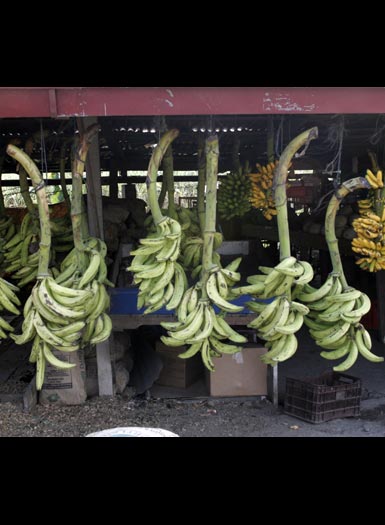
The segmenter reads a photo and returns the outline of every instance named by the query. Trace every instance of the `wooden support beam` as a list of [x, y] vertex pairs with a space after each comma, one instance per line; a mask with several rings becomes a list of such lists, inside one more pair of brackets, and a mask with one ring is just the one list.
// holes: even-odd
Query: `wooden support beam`
[[[86, 177], [87, 193], [87, 211], [90, 235], [104, 239], [102, 199], [100, 162], [98, 136], [91, 142], [87, 158], [86, 167], [87, 179]], [[111, 396], [114, 394], [113, 389], [112, 371], [109, 340], [96, 345], [96, 350], [98, 374], [99, 396]], [[77, 118], [80, 134], [89, 126], [97, 122], [97, 118], [93, 117]]]
[[112, 165], [110, 170], [109, 183], [109, 196], [113, 198], [118, 198], [118, 178], [116, 165]]

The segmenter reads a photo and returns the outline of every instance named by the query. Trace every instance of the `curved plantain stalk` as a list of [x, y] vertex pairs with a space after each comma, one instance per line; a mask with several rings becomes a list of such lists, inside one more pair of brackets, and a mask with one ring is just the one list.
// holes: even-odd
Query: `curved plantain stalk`
[[310, 142], [318, 137], [318, 127], [313, 127], [299, 135], [290, 142], [283, 152], [280, 158], [279, 163], [276, 169], [273, 184], [274, 199], [277, 212], [278, 235], [280, 244], [280, 259], [281, 261], [291, 255], [290, 246], [290, 241], [287, 206], [286, 185], [286, 181], [289, 167], [293, 157], [300, 147]]
[[197, 200], [197, 209], [200, 227], [201, 233], [203, 237], [205, 227], [205, 193], [206, 171], [206, 165], [205, 144], [204, 137], [200, 136], [198, 140], [198, 177]]
[[370, 189], [370, 184], [364, 177], [357, 177], [346, 181], [339, 186], [330, 200], [326, 213], [325, 220], [325, 237], [328, 247], [332, 264], [333, 272], [340, 273], [340, 280], [344, 291], [349, 287], [344, 273], [341, 259], [338, 247], [338, 240], [335, 234], [335, 217], [343, 198], [349, 193], [358, 189]]
[[28, 155], [12, 144], [8, 144], [6, 152], [18, 162], [32, 180], [32, 184], [35, 190], [38, 202], [38, 208], [40, 223], [39, 263], [38, 270], [37, 279], [41, 279], [50, 275], [48, 268], [50, 258], [51, 236], [49, 211], [47, 198], [45, 188], [45, 183], [38, 168]]
[[175, 201], [174, 202], [175, 196], [174, 182], [173, 171], [173, 161], [172, 146], [170, 145], [167, 149], [164, 155], [162, 164], [163, 168], [163, 181], [165, 181], [168, 195], [168, 215], [172, 218], [176, 220], [179, 218], [176, 212]]
[[82, 196], [82, 191], [83, 175], [86, 159], [90, 144], [98, 132], [99, 128], [99, 124], [94, 124], [87, 128], [83, 135], [80, 139], [75, 152], [72, 167], [72, 191], [71, 218], [73, 233], [74, 245], [77, 252], [79, 267], [84, 271], [86, 267], [84, 253], [85, 249], [84, 240], [84, 236], [87, 235], [87, 231], [83, 225], [85, 222], [85, 211], [84, 202]]
[[146, 183], [149, 204], [155, 225], [157, 225], [163, 221], [164, 217], [159, 206], [156, 185], [158, 172], [160, 164], [169, 146], [179, 134], [179, 130], [175, 129], [171, 129], [162, 136], [153, 152], [150, 160], [147, 174]]
[[209, 276], [209, 272], [213, 264], [212, 260], [213, 252], [214, 235], [216, 231], [216, 207], [217, 185], [218, 164], [219, 152], [218, 135], [211, 135], [206, 140], [206, 162], [207, 184], [206, 202], [205, 225], [203, 240], [204, 238], [202, 261], [202, 270], [200, 280], [202, 284], [202, 299], [207, 299], [206, 284]]
[[[27, 209], [31, 216], [34, 224], [37, 226], [38, 224], [38, 212], [31, 198], [28, 181], [28, 175], [25, 169], [20, 162], [19, 173], [19, 181], [21, 193], [23, 199]], [[24, 150], [27, 156], [31, 157], [33, 149], [33, 145], [34, 141], [32, 137], [27, 139]], [[39, 170], [40, 177], [42, 177]]]
[[162, 208], [164, 203], [165, 198], [167, 191], [167, 184], [164, 175], [163, 176], [162, 184], [161, 186], [161, 190], [159, 194], [158, 203], [160, 208]]
[[2, 217], [5, 213], [5, 209], [4, 198], [2, 190], [2, 185], [1, 181], [2, 175], [2, 171], [4, 160], [4, 156], [3, 154], [0, 158], [0, 217]]
[[70, 210], [71, 208], [71, 202], [67, 189], [65, 177], [65, 155], [67, 144], [67, 140], [66, 140], [62, 143], [60, 151], [60, 179], [63, 196], [67, 206], [67, 209]]

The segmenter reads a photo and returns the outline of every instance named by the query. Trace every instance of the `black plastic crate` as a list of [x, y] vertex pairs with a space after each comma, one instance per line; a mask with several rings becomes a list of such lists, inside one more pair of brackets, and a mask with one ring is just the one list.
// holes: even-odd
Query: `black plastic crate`
[[290, 378], [286, 378], [286, 392], [284, 406], [284, 412], [291, 415], [308, 422], [315, 423], [321, 423], [329, 420], [347, 417], [355, 417], [360, 415], [361, 385], [361, 379], [344, 374], [333, 372], [327, 372], [318, 377], [312, 377], [301, 380]]

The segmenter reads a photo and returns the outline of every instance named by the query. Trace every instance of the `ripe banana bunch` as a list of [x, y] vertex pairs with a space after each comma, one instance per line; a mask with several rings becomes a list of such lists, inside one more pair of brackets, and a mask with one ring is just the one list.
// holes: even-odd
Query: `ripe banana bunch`
[[304, 317], [309, 313], [309, 308], [295, 301], [290, 301], [286, 295], [281, 295], [268, 304], [264, 304], [256, 300], [245, 303], [248, 308], [260, 314], [248, 326], [256, 330], [258, 337], [267, 341], [266, 345], [269, 351], [261, 357], [262, 362], [273, 366], [292, 357], [296, 351], [298, 346], [298, 342], [295, 334], [301, 327], [304, 321]]
[[252, 188], [249, 176], [240, 172], [230, 172], [225, 178], [221, 180], [218, 192], [217, 202], [219, 215], [224, 219], [229, 220], [234, 217], [241, 217], [251, 209], [250, 199], [252, 195], [251, 190]]
[[279, 162], [277, 159], [275, 162], [271, 162], [264, 167], [257, 163], [258, 173], [253, 173], [248, 175], [252, 183], [252, 195], [250, 200], [253, 207], [260, 209], [266, 219], [271, 220], [273, 216], [277, 214], [273, 197], [273, 183], [274, 171]]
[[237, 296], [249, 294], [262, 299], [284, 295], [293, 290], [294, 295], [300, 291], [308, 283], [313, 279], [314, 272], [312, 267], [307, 261], [298, 261], [294, 256], [289, 256], [283, 260], [273, 268], [262, 266], [258, 266], [263, 275], [255, 275], [247, 277], [248, 286], [244, 286], [232, 289], [232, 293]]
[[383, 183], [383, 175], [381, 170], [378, 170], [376, 175], [369, 169], [367, 169], [365, 178], [369, 183], [372, 188], [375, 189], [383, 188], [384, 184]]
[[366, 199], [362, 199], [358, 201], [358, 205], [359, 213], [360, 215], [365, 216], [367, 212], [374, 213], [374, 209], [373, 194], [372, 196]]
[[[5, 310], [15, 315], [19, 315], [20, 313], [18, 307], [21, 303], [15, 292], [19, 292], [19, 288], [11, 283], [0, 277], [0, 311]], [[14, 328], [4, 319], [0, 315], [0, 338], [3, 339], [7, 338], [8, 334], [5, 332], [13, 332]]]
[[158, 232], [150, 234], [144, 239], [140, 240], [140, 247], [130, 253], [134, 256], [131, 264], [126, 270], [134, 272], [134, 282], [139, 285], [139, 290], [137, 308], [147, 307], [144, 313], [153, 313], [164, 306], [171, 310], [177, 308], [187, 286], [187, 280], [183, 268], [177, 261], [180, 254], [180, 248], [182, 232], [179, 222], [169, 217], [165, 217], [158, 225]]
[[366, 211], [364, 215], [353, 221], [353, 227], [357, 235], [352, 241], [352, 249], [354, 252], [364, 256], [355, 261], [363, 269], [372, 272], [379, 271], [385, 269], [385, 244], [382, 243], [385, 238], [385, 207], [381, 217], [371, 211]]

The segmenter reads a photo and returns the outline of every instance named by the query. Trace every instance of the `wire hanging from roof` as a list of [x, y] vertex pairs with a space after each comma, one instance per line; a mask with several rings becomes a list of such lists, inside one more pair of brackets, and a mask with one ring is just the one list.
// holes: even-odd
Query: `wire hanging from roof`
[[41, 156], [41, 171], [43, 172], [43, 167], [45, 172], [45, 177], [43, 173], [43, 177], [46, 180], [48, 173], [47, 159], [46, 152], [46, 148], [42, 120], [40, 120], [40, 136]]
[[322, 173], [332, 177], [334, 173], [336, 173], [336, 177], [334, 181], [334, 186], [337, 187], [341, 182], [341, 160], [342, 156], [343, 136], [346, 131], [344, 123], [344, 115], [340, 115], [338, 123], [331, 125], [328, 130], [328, 135], [325, 142], [329, 144], [329, 149], [332, 150], [337, 147], [336, 153], [332, 160], [328, 163]]

